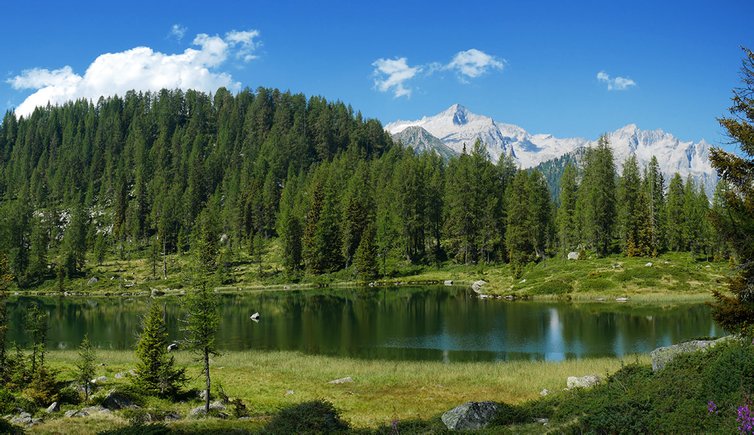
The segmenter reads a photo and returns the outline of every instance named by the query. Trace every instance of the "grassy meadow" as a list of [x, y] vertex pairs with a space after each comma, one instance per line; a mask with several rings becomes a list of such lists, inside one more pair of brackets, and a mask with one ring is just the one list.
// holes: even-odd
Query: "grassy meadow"
[[[290, 352], [229, 352], [212, 360], [212, 372], [215, 385], [221, 385], [230, 398], [241, 398], [249, 409], [252, 416], [249, 420], [232, 422], [183, 420], [170, 424], [176, 428], [227, 427], [257, 429], [281, 408], [307, 400], [326, 399], [334, 404], [344, 418], [355, 428], [372, 428], [398, 420], [430, 419], [461, 403], [484, 400], [518, 403], [537, 398], [542, 390], [558, 391], [566, 387], [566, 377], [593, 374], [604, 375], [615, 372], [625, 363], [648, 362], [647, 356], [632, 356], [623, 361], [613, 358], [569, 360], [560, 362], [518, 361], [444, 364], [440, 362], [383, 361], [307, 355]], [[99, 418], [52, 420], [32, 428], [31, 433], [54, 433], [75, 432], [81, 435], [128, 424], [128, 419], [117, 412], [113, 415]], [[127, 379], [115, 380], [114, 375], [134, 368], [135, 358], [131, 351], [97, 351], [97, 362], [105, 365], [98, 367], [97, 376], [108, 376], [102, 390], [128, 383]], [[50, 351], [47, 360], [59, 370], [62, 378], [72, 378], [77, 357], [77, 351]], [[190, 388], [202, 388], [201, 365], [188, 352], [177, 352], [176, 363], [189, 368]], [[176, 411], [185, 416], [190, 409], [201, 405], [198, 400], [176, 403], [150, 398], [147, 406], [158, 409]], [[351, 376], [352, 383], [332, 384], [328, 381]]]

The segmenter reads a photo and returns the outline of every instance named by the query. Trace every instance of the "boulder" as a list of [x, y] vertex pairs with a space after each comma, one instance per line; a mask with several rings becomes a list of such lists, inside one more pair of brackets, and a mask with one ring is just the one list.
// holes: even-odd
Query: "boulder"
[[354, 382], [352, 378], [349, 376], [350, 377], [346, 377], [329, 381], [330, 384], [337, 384], [350, 383]]
[[482, 280], [478, 280], [473, 283], [471, 287], [473, 291], [478, 293], [480, 292], [482, 287], [488, 283]]
[[[226, 406], [218, 401], [214, 402], [210, 403], [210, 411], [216, 411], [217, 416], [221, 418], [227, 418], [227, 414], [222, 411], [226, 411]], [[192, 409], [189, 413], [189, 416], [193, 417], [197, 417], [202, 416], [206, 414], [205, 406], [202, 405]]]
[[53, 413], [59, 411], [60, 408], [58, 402], [56, 401], [57, 402], [53, 402], [50, 406], [45, 409], [45, 412], [48, 414]]
[[33, 420], [31, 414], [30, 414], [26, 412], [22, 412], [17, 415], [11, 418], [10, 421], [11, 424], [20, 425], [31, 425]]
[[445, 280], [444, 283], [445, 286], [452, 286], [453, 284], [453, 280]]
[[102, 406], [107, 409], [112, 410], [118, 410], [126, 408], [132, 408], [137, 406], [129, 397], [122, 393], [113, 390], [110, 391], [102, 402]]
[[469, 402], [458, 406], [444, 413], [441, 418], [442, 421], [449, 430], [474, 430], [484, 428], [490, 423], [497, 413], [499, 409], [499, 404], [492, 402]]
[[68, 418], [79, 417], [84, 417], [97, 414], [109, 414], [112, 412], [108, 409], [104, 408], [101, 406], [92, 406], [90, 407], [86, 407], [79, 410], [70, 410], [65, 412], [64, 417]]
[[678, 355], [702, 350], [713, 347], [718, 343], [729, 340], [735, 336], [728, 336], [714, 340], [694, 340], [670, 346], [657, 348], [650, 353], [653, 371], [661, 370]]
[[653, 267], [653, 263], [651, 262], [647, 262], [645, 265], [645, 267]]
[[598, 384], [600, 380], [599, 376], [595, 375], [585, 375], [587, 376], [578, 377], [572, 376], [567, 378], [567, 389], [582, 388], [589, 388], [594, 386]]
[[103, 383], [107, 381], [107, 377], [105, 376], [101, 376], [91, 380], [90, 382], [94, 384], [99, 384]]
[[87, 281], [87, 285], [91, 286], [92, 285], [96, 284], [98, 282], [98, 278], [96, 277], [92, 277]]
[[574, 251], [568, 253], [567, 258], [569, 260], [578, 260], [579, 258], [579, 253]]

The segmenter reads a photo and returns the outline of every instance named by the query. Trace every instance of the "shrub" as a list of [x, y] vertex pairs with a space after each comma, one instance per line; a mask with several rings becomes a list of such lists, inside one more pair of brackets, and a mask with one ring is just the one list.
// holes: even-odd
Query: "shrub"
[[4, 434], [13, 435], [20, 435], [24, 434], [23, 429], [10, 423], [4, 419], [0, 417], [0, 433]]
[[335, 408], [332, 403], [324, 400], [316, 400], [298, 404], [284, 409], [267, 424], [263, 431], [264, 433], [285, 435], [288, 434], [330, 434], [345, 433], [349, 430], [349, 425], [341, 419], [338, 412]]
[[491, 424], [498, 426], [504, 426], [514, 424], [527, 423], [532, 421], [533, 417], [530, 412], [530, 409], [522, 406], [508, 404], [506, 403], [499, 403], [499, 408]]

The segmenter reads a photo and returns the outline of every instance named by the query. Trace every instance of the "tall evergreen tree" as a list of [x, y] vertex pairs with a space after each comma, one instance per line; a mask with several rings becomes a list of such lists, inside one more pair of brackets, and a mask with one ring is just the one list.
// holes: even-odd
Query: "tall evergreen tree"
[[531, 222], [530, 216], [528, 180], [527, 171], [518, 171], [510, 187], [507, 191], [507, 216], [506, 245], [513, 275], [518, 278], [522, 275], [524, 266], [534, 258], [533, 238], [529, 226]]
[[564, 254], [576, 248], [579, 243], [576, 209], [576, 204], [578, 188], [577, 181], [577, 172], [573, 164], [567, 163], [560, 180], [560, 205], [557, 216], [558, 236], [560, 250]]
[[613, 154], [606, 136], [601, 136], [596, 147], [587, 149], [585, 157], [584, 177], [579, 189], [579, 205], [582, 209], [582, 235], [596, 251], [600, 255], [607, 255], [611, 250], [617, 217], [616, 206], [616, 177]]
[[713, 292], [716, 300], [713, 310], [714, 318], [729, 332], [750, 332], [754, 322], [754, 99], [754, 52], [744, 48], [745, 56], [741, 73], [743, 86], [734, 90], [730, 117], [718, 119], [720, 123], [735, 142], [739, 144], [744, 156], [738, 156], [719, 149], [713, 149], [710, 156], [713, 165], [722, 181], [726, 182], [727, 188], [723, 193], [725, 208], [725, 216], [713, 215], [713, 221], [717, 229], [727, 240], [737, 261], [737, 275], [730, 279], [728, 287], [729, 293], [718, 291]]
[[85, 401], [88, 401], [91, 391], [92, 383], [95, 373], [95, 367], [96, 355], [87, 334], [85, 335], [79, 347], [79, 358], [76, 364], [77, 374], [76, 372], [77, 381], [83, 386], [85, 397]]
[[216, 343], [216, 336], [220, 321], [218, 296], [204, 284], [191, 292], [185, 302], [186, 310], [188, 314], [185, 323], [186, 342], [190, 350], [197, 354], [202, 364], [205, 381], [205, 413], [209, 415], [210, 407], [211, 375], [210, 370], [210, 358], [219, 354]]
[[685, 216], [685, 205], [684, 186], [680, 174], [675, 173], [670, 182], [667, 195], [666, 216], [667, 240], [669, 250], [676, 251], [680, 251], [684, 250], [687, 244], [686, 235], [684, 231], [686, 227]]

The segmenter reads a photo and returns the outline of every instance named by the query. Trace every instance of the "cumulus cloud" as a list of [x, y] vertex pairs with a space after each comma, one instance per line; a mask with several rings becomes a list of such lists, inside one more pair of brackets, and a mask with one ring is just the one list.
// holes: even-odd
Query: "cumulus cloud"
[[422, 70], [421, 67], [409, 67], [407, 60], [404, 56], [403, 58], [387, 59], [381, 58], [373, 62], [374, 72], [373, 71], [375, 87], [382, 92], [393, 91], [395, 98], [404, 96], [409, 97], [412, 91], [404, 85], [406, 82], [414, 77]]
[[185, 35], [187, 31], [186, 27], [179, 24], [173, 24], [170, 31], [169, 36], [173, 37], [179, 41], [181, 41]]
[[609, 91], [616, 90], [620, 91], [625, 90], [637, 84], [633, 79], [618, 76], [612, 79], [605, 71], [599, 71], [596, 76], [599, 81], [607, 84], [607, 88]]
[[445, 69], [454, 70], [458, 73], [462, 81], [472, 78], [476, 78], [486, 73], [491, 70], [502, 70], [504, 66], [503, 61], [480, 50], [472, 48], [468, 50], [459, 52], [455, 55], [450, 63], [445, 66]]
[[198, 34], [191, 43], [195, 48], [188, 48], [179, 54], [167, 54], [155, 51], [148, 47], [138, 47], [120, 52], [102, 54], [91, 63], [83, 75], [76, 74], [70, 66], [53, 70], [33, 68], [5, 81], [18, 90], [36, 90], [15, 109], [18, 116], [27, 116], [38, 106], [59, 104], [72, 100], [84, 98], [94, 100], [101, 96], [124, 95], [128, 90], [147, 91], [157, 91], [163, 88], [195, 89], [206, 92], [213, 92], [221, 86], [237, 91], [241, 86], [228, 73], [216, 70], [231, 56], [246, 63], [256, 58], [254, 51], [260, 44], [255, 40], [260, 36], [257, 30], [228, 32], [224, 37]]

